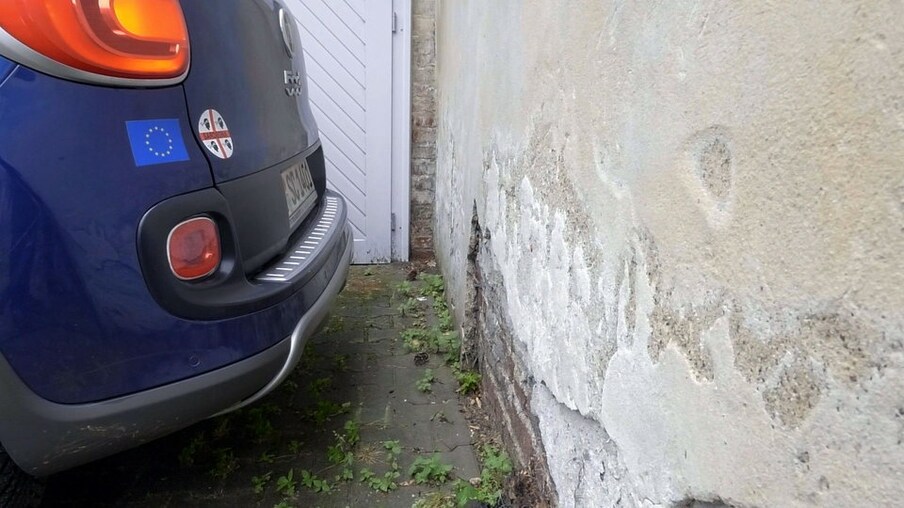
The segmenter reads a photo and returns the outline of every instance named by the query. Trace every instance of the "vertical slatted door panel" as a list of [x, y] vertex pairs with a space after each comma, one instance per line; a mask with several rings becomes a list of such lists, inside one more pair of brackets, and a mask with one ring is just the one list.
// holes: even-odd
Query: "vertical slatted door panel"
[[355, 233], [355, 263], [389, 262], [391, 250], [390, 184], [391, 124], [392, 0], [284, 0], [297, 19], [306, 63], [309, 95], [318, 126], [326, 160], [328, 185], [342, 194], [349, 204], [349, 218]]

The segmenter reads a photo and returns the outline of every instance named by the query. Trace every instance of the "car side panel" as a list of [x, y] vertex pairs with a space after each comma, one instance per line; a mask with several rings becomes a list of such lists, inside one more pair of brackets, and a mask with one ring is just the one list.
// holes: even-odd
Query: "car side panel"
[[[62, 402], [92, 400], [135, 389], [150, 378], [180, 375], [175, 356], [198, 345], [176, 344], [173, 338], [184, 325], [159, 311], [145, 289], [137, 259], [135, 229], [144, 212], [165, 197], [211, 186], [210, 169], [188, 129], [181, 89], [138, 90], [114, 89], [70, 83], [18, 67], [0, 89], [0, 207], [0, 351], [32, 389], [50, 399]], [[160, 118], [179, 119], [189, 161], [136, 167], [125, 122]], [[136, 356], [149, 359], [138, 372], [121, 372]], [[140, 330], [134, 337], [126, 332]]]

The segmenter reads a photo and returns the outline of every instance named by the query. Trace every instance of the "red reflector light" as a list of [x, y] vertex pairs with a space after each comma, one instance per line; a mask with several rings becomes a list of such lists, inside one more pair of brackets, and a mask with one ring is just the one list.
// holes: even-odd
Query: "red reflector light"
[[217, 268], [221, 260], [221, 252], [219, 236], [216, 225], [212, 219], [205, 217], [199, 217], [184, 221], [173, 228], [169, 235], [167, 243], [167, 251], [170, 268], [176, 277], [183, 280], [195, 280], [212, 274]]
[[120, 78], [145, 79], [169, 79], [179, 77], [187, 71], [189, 63], [188, 33], [180, 0], [1, 0], [0, 5], [0, 28], [10, 36], [34, 51], [59, 63], [89, 73]]

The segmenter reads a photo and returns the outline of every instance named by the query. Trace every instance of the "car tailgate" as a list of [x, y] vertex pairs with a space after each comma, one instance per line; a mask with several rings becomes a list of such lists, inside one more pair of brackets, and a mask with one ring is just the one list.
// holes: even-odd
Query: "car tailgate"
[[[298, 154], [318, 140], [317, 128], [309, 108], [300, 43], [293, 29], [293, 58], [284, 40], [279, 11], [288, 8], [271, 0], [218, 0], [214, 2], [198, 1], [182, 2], [191, 39], [192, 66], [184, 85], [189, 110], [199, 142], [205, 146], [216, 183], [232, 180], [278, 164]], [[199, 123], [211, 122], [211, 129], [221, 134], [204, 136], [199, 133]]]
[[294, 19], [286, 6], [272, 0], [218, 0], [214, 2], [182, 2], [192, 42], [192, 68], [183, 86], [195, 135], [209, 159], [215, 184], [227, 200], [234, 216], [232, 221], [246, 273], [252, 274], [287, 248], [289, 240], [325, 191], [325, 176], [317, 129], [308, 100], [303, 56]]

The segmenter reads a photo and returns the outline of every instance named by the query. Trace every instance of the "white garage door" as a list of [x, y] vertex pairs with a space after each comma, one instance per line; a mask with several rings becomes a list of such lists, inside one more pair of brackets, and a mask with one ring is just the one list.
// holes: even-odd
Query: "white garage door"
[[355, 263], [371, 263], [388, 262], [393, 256], [392, 160], [393, 142], [393, 34], [395, 27], [392, 0], [284, 0], [297, 19], [306, 65], [310, 100], [319, 127], [326, 160], [328, 185], [345, 196], [349, 204], [349, 219], [355, 231]]

